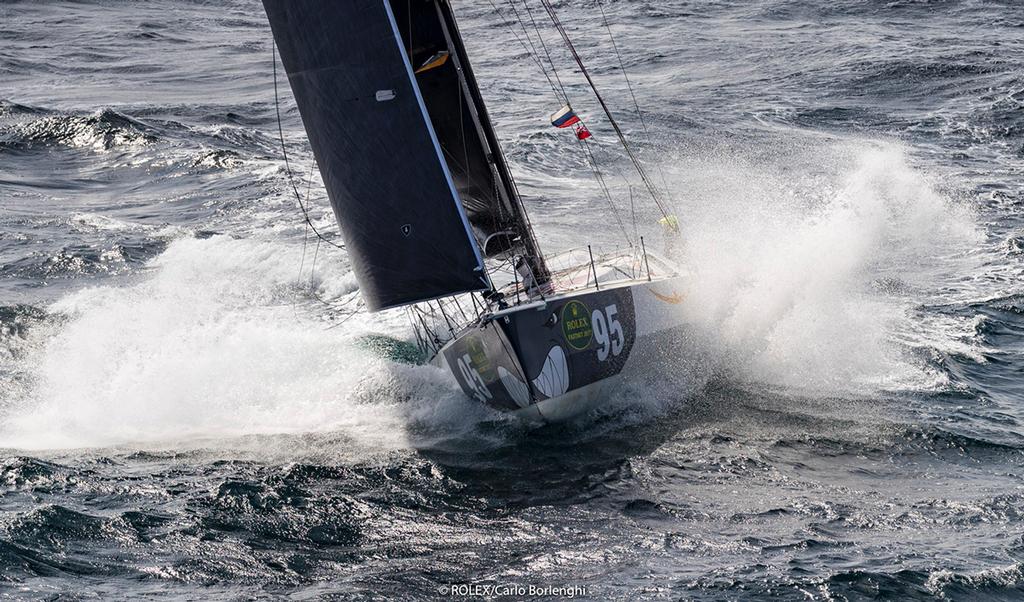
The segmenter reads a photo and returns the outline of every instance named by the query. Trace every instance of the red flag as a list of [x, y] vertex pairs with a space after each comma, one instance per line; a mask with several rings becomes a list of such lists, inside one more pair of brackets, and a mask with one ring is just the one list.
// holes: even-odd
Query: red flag
[[588, 128], [584, 125], [580, 124], [575, 130], [576, 135], [579, 140], [585, 140], [592, 137], [592, 135]]

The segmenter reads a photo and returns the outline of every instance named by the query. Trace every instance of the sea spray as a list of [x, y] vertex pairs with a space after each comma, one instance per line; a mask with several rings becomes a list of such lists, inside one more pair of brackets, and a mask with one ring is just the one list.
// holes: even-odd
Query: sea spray
[[269, 242], [216, 237], [178, 240], [151, 264], [151, 273], [129, 286], [88, 288], [61, 299], [49, 309], [56, 318], [45, 338], [25, 354], [23, 364], [32, 375], [33, 390], [14, 404], [0, 437], [0, 446], [41, 447], [83, 446], [262, 433], [309, 432], [331, 430], [364, 434], [384, 447], [403, 444], [403, 403], [425, 388], [431, 402], [455, 396], [454, 384], [446, 391], [425, 385], [429, 378], [410, 383], [397, 380], [398, 370], [356, 344], [356, 337], [369, 329], [402, 332], [401, 314], [368, 317], [359, 313], [341, 329], [322, 318], [331, 314], [319, 301], [344, 302], [358, 294], [349, 275], [324, 262], [314, 283], [317, 302], [294, 288], [299, 261], [296, 249]]
[[897, 341], [902, 330], [915, 328], [907, 315], [927, 291], [942, 286], [949, 273], [962, 269], [963, 252], [980, 238], [971, 216], [942, 194], [927, 173], [915, 167], [903, 148], [894, 143], [847, 141], [819, 146], [796, 160], [808, 161], [812, 151], [816, 166], [798, 173], [784, 163], [758, 164], [726, 161], [721, 155], [693, 166], [693, 203], [683, 209], [687, 252], [685, 264], [694, 273], [689, 308], [709, 331], [726, 357], [732, 378], [809, 392], [860, 395], [886, 389], [931, 387], [939, 376], [913, 359]]

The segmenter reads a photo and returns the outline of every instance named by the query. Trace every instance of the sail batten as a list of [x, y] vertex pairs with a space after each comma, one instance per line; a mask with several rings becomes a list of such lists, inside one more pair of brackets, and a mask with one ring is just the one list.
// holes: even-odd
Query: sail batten
[[439, 297], [490, 288], [480, 251], [407, 52], [389, 0], [264, 0], [264, 5], [310, 142], [366, 303], [372, 311]]

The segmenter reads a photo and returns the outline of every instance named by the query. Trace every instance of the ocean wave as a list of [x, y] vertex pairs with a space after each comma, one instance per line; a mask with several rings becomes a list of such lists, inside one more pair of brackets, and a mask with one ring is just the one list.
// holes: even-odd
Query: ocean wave
[[105, 518], [73, 510], [60, 505], [44, 505], [22, 514], [9, 523], [5, 530], [8, 536], [22, 545], [48, 547], [60, 547], [72, 541], [89, 540], [99, 540], [107, 538], [122, 539], [122, 534], [108, 528], [109, 524]]
[[1006, 566], [987, 569], [973, 573], [957, 572], [946, 569], [935, 570], [929, 573], [925, 586], [929, 592], [943, 599], [959, 599], [967, 597], [977, 599], [993, 597], [997, 599], [1006, 596], [1017, 598], [1024, 597], [1024, 564], [1018, 562]]
[[966, 460], [976, 461], [983, 456], [1001, 457], [1006, 460], [1015, 460], [1024, 450], [1024, 438], [1003, 433], [999, 434], [999, 441], [989, 434], [957, 432], [936, 426], [913, 426], [905, 429], [901, 435], [904, 453], [922, 452], [931, 455], [962, 458]]
[[45, 311], [37, 307], [25, 304], [0, 306], [0, 341], [14, 337], [23, 338], [31, 324], [38, 322], [44, 319], [47, 315]]
[[0, 277], [40, 280], [53, 280], [100, 276], [114, 276], [126, 273], [130, 269], [132, 264], [140, 265], [158, 253], [166, 244], [157, 240], [153, 242], [132, 242], [116, 243], [99, 248], [81, 244], [62, 248], [52, 253], [44, 252], [35, 252], [15, 261], [0, 266]]
[[[705, 577], [675, 589], [703, 600], [704, 594], [716, 594], [711, 599], [732, 599], [737, 598], [796, 600], [818, 599], [831, 600], [902, 600], [911, 601], [956, 600], [1017, 600], [1024, 594], [1024, 570], [1020, 563], [970, 573], [944, 569], [907, 569], [889, 572], [869, 569], [837, 572], [823, 579], [800, 579], [803, 562], [793, 561], [791, 575], [783, 576], [773, 573], [770, 566], [755, 563], [747, 570], [765, 575], [763, 579], [755, 582], [724, 577]], [[842, 556], [842, 552], [835, 552], [836, 557]], [[825, 551], [833, 547], [825, 545]]]
[[21, 489], [34, 488], [52, 483], [58, 476], [67, 473], [68, 469], [58, 464], [26, 456], [17, 456], [4, 459], [0, 465], [0, 486], [12, 489]]
[[2, 99], [0, 99], [0, 118], [9, 118], [20, 115], [36, 115], [45, 114], [47, 110]]
[[123, 147], [139, 147], [155, 144], [159, 138], [154, 128], [107, 107], [87, 116], [61, 114], [51, 115], [16, 123], [0, 131], [0, 146], [14, 150], [26, 150], [39, 146], [44, 147], [54, 145], [76, 148], [91, 148], [102, 152]]
[[209, 150], [194, 158], [191, 166], [199, 168], [219, 169], [219, 170], [236, 168], [245, 164], [245, 161], [241, 158], [237, 152], [226, 150]]

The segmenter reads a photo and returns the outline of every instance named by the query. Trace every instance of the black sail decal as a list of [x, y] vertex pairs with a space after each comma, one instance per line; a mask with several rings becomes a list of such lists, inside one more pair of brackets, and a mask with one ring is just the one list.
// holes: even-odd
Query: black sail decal
[[479, 250], [420, 92], [388, 0], [263, 0], [274, 37], [366, 303], [372, 311], [463, 292], [483, 290], [489, 286]]

